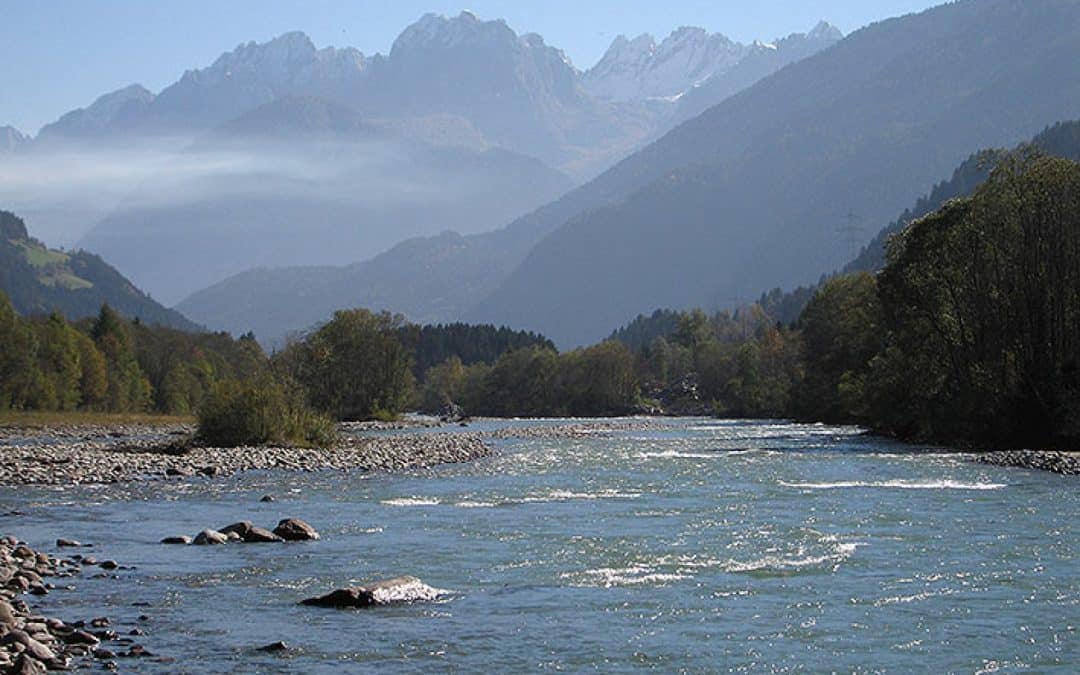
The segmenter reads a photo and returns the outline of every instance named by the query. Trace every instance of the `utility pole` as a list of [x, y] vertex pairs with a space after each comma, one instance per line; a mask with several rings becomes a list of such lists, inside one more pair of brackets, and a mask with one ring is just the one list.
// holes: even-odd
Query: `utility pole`
[[854, 212], [849, 209], [846, 222], [838, 227], [836, 231], [839, 235], [842, 248], [842, 255], [847, 257], [838, 265], [838, 271], [844, 266], [855, 259], [859, 252], [859, 245], [861, 240], [862, 228]]

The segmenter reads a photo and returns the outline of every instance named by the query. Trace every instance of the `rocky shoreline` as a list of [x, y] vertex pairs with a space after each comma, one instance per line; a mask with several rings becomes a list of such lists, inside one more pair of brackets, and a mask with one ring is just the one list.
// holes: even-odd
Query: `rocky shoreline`
[[407, 469], [470, 461], [489, 455], [492, 451], [480, 434], [463, 431], [441, 434], [428, 433], [372, 434], [368, 428], [355, 429], [344, 425], [340, 445], [330, 449], [311, 449], [280, 447], [215, 448], [191, 446], [185, 442], [195, 430], [185, 425], [154, 426], [142, 425], [112, 426], [70, 426], [41, 429], [21, 428], [0, 428], [0, 485], [66, 485], [204, 476], [217, 477], [252, 470], [314, 471], [327, 469], [373, 471]]
[[1066, 475], [1080, 475], [1080, 453], [1074, 452], [1023, 450], [1011, 450], [1007, 451], [996, 451], [980, 454], [975, 457], [975, 461], [986, 464], [1007, 467], [1023, 468], [1051, 472]]
[[[117, 658], [157, 658], [134, 640], [146, 632], [137, 626], [125, 631], [125, 637], [106, 616], [70, 622], [38, 614], [19, 596], [23, 594], [38, 596], [70, 589], [64, 583], [83, 574], [85, 569], [96, 566], [105, 571], [124, 569], [112, 560], [98, 562], [93, 557], [74, 554], [63, 559], [35, 551], [13, 537], [0, 537], [0, 671], [28, 675], [42, 675], [49, 670], [65, 670], [95, 660], [103, 664], [106, 670], [118, 670]], [[76, 542], [61, 540], [57, 545], [78, 546]], [[168, 663], [170, 659], [156, 659]]]

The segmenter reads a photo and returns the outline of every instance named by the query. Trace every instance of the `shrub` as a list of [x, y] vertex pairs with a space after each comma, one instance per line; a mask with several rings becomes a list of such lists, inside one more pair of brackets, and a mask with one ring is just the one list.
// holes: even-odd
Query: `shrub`
[[201, 406], [198, 415], [198, 434], [201, 440], [211, 445], [230, 447], [249, 445], [278, 444], [308, 447], [328, 447], [336, 441], [336, 424], [330, 419], [311, 410], [298, 388], [286, 385], [269, 378], [248, 381], [226, 380], [215, 385]]

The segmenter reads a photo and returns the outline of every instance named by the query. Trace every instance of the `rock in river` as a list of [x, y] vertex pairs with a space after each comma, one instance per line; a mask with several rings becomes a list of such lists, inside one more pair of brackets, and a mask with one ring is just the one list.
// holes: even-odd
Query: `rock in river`
[[234, 533], [239, 536], [240, 539], [244, 539], [254, 526], [251, 521], [244, 520], [225, 526], [216, 531], [228, 536], [230, 533]]
[[318, 540], [320, 537], [319, 533], [309, 524], [303, 520], [290, 518], [281, 520], [274, 530], [274, 533], [287, 541], [297, 541]]
[[303, 600], [301, 604], [313, 606], [336, 608], [368, 607], [378, 605], [400, 604], [436, 600], [443, 592], [425, 584], [416, 577], [402, 576], [379, 581], [367, 585], [336, 590], [326, 595]]
[[193, 540], [193, 544], [198, 545], [212, 545], [225, 544], [228, 540], [228, 536], [214, 530], [206, 529], [199, 533]]
[[286, 541], [281, 536], [263, 528], [256, 526], [252, 526], [243, 537], [244, 543], [278, 543]]

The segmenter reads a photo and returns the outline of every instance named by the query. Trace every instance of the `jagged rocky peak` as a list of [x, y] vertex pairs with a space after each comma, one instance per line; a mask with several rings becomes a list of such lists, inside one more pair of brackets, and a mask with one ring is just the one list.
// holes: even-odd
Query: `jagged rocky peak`
[[470, 11], [462, 11], [457, 17], [450, 17], [430, 12], [405, 29], [394, 42], [390, 54], [391, 59], [405, 52], [416, 50], [444, 49], [467, 45], [514, 41], [518, 40], [517, 34], [502, 20], [483, 21]]
[[699, 27], [683, 26], [674, 31], [658, 45], [650, 34], [643, 34], [631, 40], [622, 35], [616, 38], [600, 61], [583, 76], [583, 84], [590, 93], [599, 98], [617, 101], [640, 100], [677, 96], [700, 81], [731, 68], [747, 54], [748, 48], [720, 34], [711, 34]]
[[327, 47], [318, 51], [308, 36], [304, 32], [295, 31], [286, 33], [264, 43], [248, 42], [222, 55], [209, 67], [185, 73], [184, 79], [193, 79], [203, 84], [210, 84], [243, 75], [252, 76], [271, 81], [282, 81], [294, 78], [300, 73], [313, 74], [311, 70], [362, 70], [365, 65], [364, 55], [356, 49]]
[[756, 47], [774, 50], [791, 49], [798, 54], [809, 49], [814, 51], [831, 45], [843, 39], [844, 35], [840, 29], [825, 21], [820, 21], [816, 26], [806, 33], [794, 33], [783, 38], [779, 38], [770, 43], [755, 43]]
[[809, 39], [833, 42], [838, 41], [844, 38], [843, 32], [837, 27], [826, 21], [822, 20], [805, 36]]

